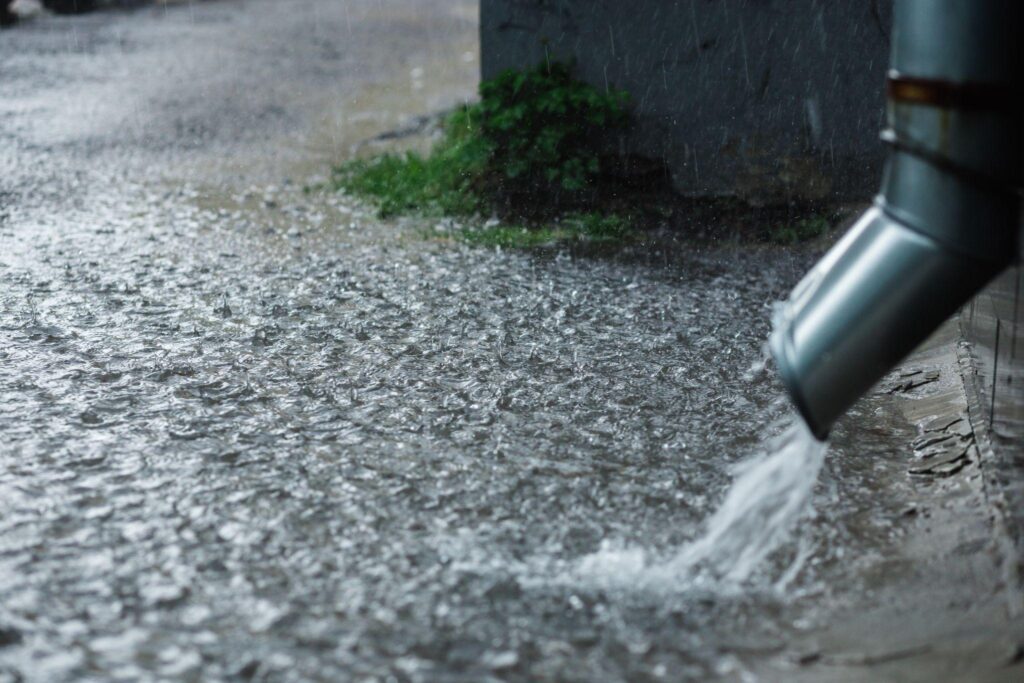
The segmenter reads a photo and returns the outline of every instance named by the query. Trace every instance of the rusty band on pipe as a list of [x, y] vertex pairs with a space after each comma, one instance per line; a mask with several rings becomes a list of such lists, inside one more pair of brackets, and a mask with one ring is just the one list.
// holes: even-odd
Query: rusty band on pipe
[[887, 96], [891, 102], [934, 106], [948, 109], [1002, 111], [1016, 113], [1022, 110], [1022, 94], [1019, 89], [1003, 85], [978, 82], [955, 82], [939, 79], [930, 79], [903, 75], [895, 71], [890, 71], [887, 80]]

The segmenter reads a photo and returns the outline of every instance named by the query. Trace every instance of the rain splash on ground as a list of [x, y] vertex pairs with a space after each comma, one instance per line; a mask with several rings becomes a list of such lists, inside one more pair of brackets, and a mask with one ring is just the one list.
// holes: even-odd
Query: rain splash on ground
[[[381, 223], [349, 199], [324, 192], [305, 194], [280, 173], [251, 171], [262, 159], [304, 159], [312, 152], [280, 141], [328, 101], [345, 103], [345, 117], [386, 77], [373, 60], [425, 60], [451, 46], [457, 64], [474, 32], [471, 20], [444, 18], [443, 3], [353, 3], [349, 16], [337, 4], [304, 1], [279, 17], [281, 3], [203, 3], [179, 12], [97, 15], [75, 20], [73, 35], [52, 17], [25, 24], [6, 45], [0, 164], [0, 680], [350, 680], [620, 680], [741, 679], [753, 661], [786, 653], [788, 642], [828, 620], [830, 606], [851, 600], [901, 534], [900, 498], [877, 494], [905, 464], [892, 445], [909, 439], [905, 424], [874, 415], [888, 398], [871, 397], [838, 432], [798, 535], [750, 572], [746, 563], [729, 587], [689, 570], [669, 572], [655, 585], [630, 579], [631, 565], [598, 560], [616, 547], [654, 568], [690, 548], [723, 498], [737, 465], [784, 433], [790, 416], [772, 372], [761, 367], [772, 302], [783, 297], [814, 256], [779, 249], [651, 243], [610, 259], [555, 250], [521, 253], [466, 248], [429, 225]], [[260, 88], [262, 73], [289, 76]]]
[[[569, 661], [581, 678], [704, 675], [741, 664], [721, 648], [778, 649], [797, 597], [828, 591], [819, 571], [843, 555], [849, 531], [836, 504], [804, 530], [801, 543], [815, 551], [784, 598], [772, 588], [799, 553], [795, 543], [752, 574], [749, 591], [727, 597], [688, 585], [681, 571], [653, 591], [635, 590], [624, 573], [610, 584], [564, 581], [564, 567], [596, 567], [592, 555], [608, 542], [665, 558], [697, 537], [731, 479], [733, 466], [782, 429], [788, 413], [771, 372], [758, 372], [771, 304], [791, 284], [801, 265], [781, 252], [728, 250], [610, 259], [475, 250], [383, 225], [331, 196], [317, 210], [332, 220], [295, 220], [283, 231], [243, 208], [202, 208], [199, 193], [139, 189], [136, 199], [124, 187], [54, 221], [39, 211], [12, 209], [5, 223], [0, 296], [0, 391], [3, 408], [2, 624], [22, 641], [4, 661], [49, 681], [100, 671], [131, 678], [145, 671], [206, 677], [253, 671], [300, 679], [401, 672], [413, 679], [478, 678], [490, 671], [513, 677], [565, 678]], [[833, 479], [848, 504], [870, 494]], [[275, 210], [309, 214], [311, 207], [296, 200]], [[868, 523], [884, 536], [885, 518]]]
[[[605, 540], [598, 551], [583, 558], [572, 578], [592, 581], [600, 585], [663, 590], [693, 585], [706, 585], [708, 581], [717, 589], [740, 585], [759, 569], [766, 558], [792, 540], [795, 527], [807, 512], [826, 451], [825, 444], [817, 441], [798, 419], [793, 418], [795, 423], [778, 436], [768, 439], [760, 456], [745, 461], [734, 467], [736, 477], [719, 508], [711, 516], [702, 535], [671, 556], [663, 552], [651, 557], [642, 549], [617, 548]], [[803, 551], [781, 579], [779, 586], [784, 586], [801, 571], [807, 555]]]

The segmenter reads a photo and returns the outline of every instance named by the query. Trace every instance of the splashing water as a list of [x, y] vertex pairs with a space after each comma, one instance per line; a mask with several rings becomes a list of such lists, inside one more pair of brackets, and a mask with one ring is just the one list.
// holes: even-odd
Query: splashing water
[[580, 577], [604, 584], [618, 583], [648, 587], [672, 587], [698, 575], [734, 584], [745, 581], [768, 555], [788, 541], [797, 522], [810, 506], [811, 494], [824, 460], [825, 444], [816, 440], [800, 419], [796, 419], [791, 426], [768, 442], [766, 453], [743, 464], [723, 503], [710, 519], [704, 534], [667, 560], [657, 561], [639, 549], [617, 548], [606, 542], [597, 552], [584, 558], [579, 568]]
[[672, 562], [676, 567], [686, 569], [703, 566], [715, 576], [731, 581], [744, 581], [771, 552], [786, 542], [799, 518], [809, 508], [812, 491], [824, 459], [825, 445], [817, 441], [800, 420], [770, 442], [768, 456], [747, 463], [729, 491], [723, 503], [710, 520], [705, 534], [682, 550]]
[[[737, 476], [721, 505], [709, 520], [704, 534], [668, 559], [648, 557], [642, 549], [617, 547], [605, 540], [598, 551], [584, 558], [578, 568], [578, 577], [604, 585], [623, 584], [653, 588], [667, 588], [689, 585], [701, 579], [737, 584], [746, 581], [766, 558], [789, 540], [798, 521], [809, 509], [814, 486], [824, 460], [826, 445], [815, 438], [802, 419], [794, 416], [785, 430], [769, 440], [763, 453], [748, 460], [736, 469]], [[744, 376], [749, 382], [765, 371], [771, 359], [768, 343], [762, 347], [762, 358], [750, 366]], [[802, 548], [778, 585], [786, 585], [799, 570], [807, 555], [807, 548]], [[776, 303], [773, 309], [773, 334], [778, 334], [785, 324], [786, 303]]]

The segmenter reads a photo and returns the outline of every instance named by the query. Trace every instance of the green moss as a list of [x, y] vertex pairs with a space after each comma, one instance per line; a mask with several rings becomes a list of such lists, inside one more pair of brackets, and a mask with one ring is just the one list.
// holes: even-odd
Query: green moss
[[521, 225], [500, 225], [496, 226], [466, 229], [458, 234], [459, 239], [476, 246], [511, 248], [527, 248], [541, 246], [564, 240], [568, 236], [560, 230], [552, 228], [531, 228]]
[[466, 229], [458, 233], [458, 237], [468, 243], [480, 246], [510, 248], [528, 248], [563, 242], [580, 242], [616, 244], [628, 241], [634, 234], [632, 220], [627, 216], [617, 214], [605, 215], [594, 213], [573, 213], [546, 225], [536, 227], [503, 224]]
[[592, 241], [620, 241], [633, 234], [633, 221], [630, 216], [619, 214], [605, 215], [591, 212], [570, 215], [567, 219], [568, 224], [574, 226], [578, 234]]
[[811, 240], [827, 233], [831, 227], [831, 223], [826, 216], [817, 215], [804, 218], [794, 222], [774, 227], [768, 232], [769, 241], [785, 245], [791, 245]]

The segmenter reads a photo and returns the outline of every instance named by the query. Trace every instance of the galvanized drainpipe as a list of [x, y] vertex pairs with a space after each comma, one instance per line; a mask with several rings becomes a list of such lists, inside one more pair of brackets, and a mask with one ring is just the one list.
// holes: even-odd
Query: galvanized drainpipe
[[781, 312], [770, 345], [782, 378], [796, 407], [819, 440], [825, 438], [838, 417], [980, 289], [1014, 260], [1017, 250], [1022, 154], [1021, 125], [1021, 50], [1024, 4], [1021, 0], [896, 0], [888, 90], [888, 126], [881, 137], [891, 148], [879, 194], [873, 205], [796, 287]]

